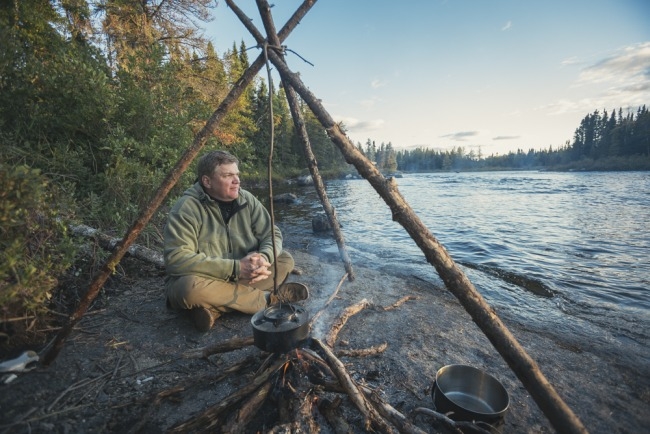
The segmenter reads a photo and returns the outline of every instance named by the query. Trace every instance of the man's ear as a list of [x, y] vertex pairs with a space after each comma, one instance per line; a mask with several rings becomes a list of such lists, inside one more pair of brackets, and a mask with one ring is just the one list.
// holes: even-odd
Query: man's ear
[[209, 188], [210, 187], [210, 183], [211, 181], [209, 176], [205, 175], [203, 175], [200, 180], [203, 187]]

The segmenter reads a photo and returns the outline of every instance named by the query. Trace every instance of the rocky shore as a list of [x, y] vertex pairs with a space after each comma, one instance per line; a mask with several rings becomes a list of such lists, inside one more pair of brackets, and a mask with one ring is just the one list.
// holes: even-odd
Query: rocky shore
[[[220, 371], [246, 357], [262, 357], [254, 345], [206, 359], [183, 358], [187, 352], [238, 336], [251, 336], [250, 316], [235, 314], [224, 315], [210, 333], [196, 333], [185, 315], [167, 310], [162, 296], [163, 272], [134, 259], [126, 259], [89, 311], [70, 336], [62, 352], [50, 367], [39, 366], [0, 388], [0, 432], [161, 432], [214, 404], [245, 382], [245, 376], [231, 375], [227, 383], [193, 382], [202, 375]], [[318, 255], [308, 249], [291, 250], [302, 273], [290, 278], [308, 285], [312, 294], [306, 305], [313, 316], [320, 311], [311, 331], [314, 337], [324, 336], [343, 309], [366, 298], [370, 306], [350, 318], [340, 332], [334, 349], [361, 349], [386, 344], [384, 352], [367, 357], [341, 357], [356, 381], [380, 390], [383, 398], [407, 417], [418, 407], [432, 408], [431, 388], [437, 369], [449, 364], [468, 364], [487, 371], [503, 383], [510, 396], [510, 406], [501, 432], [534, 433], [555, 431], [528, 393], [461, 306], [445, 289], [408, 275], [401, 275], [393, 268], [375, 269], [354, 265], [356, 280], [340, 283], [345, 271], [337, 257]], [[650, 424], [650, 365], [647, 358], [640, 360], [618, 359], [588, 343], [555, 333], [551, 324], [543, 331], [502, 317], [507, 326], [536, 362], [563, 399], [592, 433], [643, 433]], [[345, 413], [353, 432], [364, 432], [362, 417], [344, 397]], [[151, 405], [160, 392], [176, 387], [184, 389], [175, 398]], [[424, 416], [414, 417], [415, 425], [428, 432], [442, 432]], [[405, 296], [414, 297], [393, 310], [383, 310]], [[264, 431], [264, 426], [256, 426], [250, 432]], [[337, 296], [325, 305], [338, 286]], [[322, 432], [334, 432], [323, 425]], [[648, 342], [638, 342], [647, 348]]]

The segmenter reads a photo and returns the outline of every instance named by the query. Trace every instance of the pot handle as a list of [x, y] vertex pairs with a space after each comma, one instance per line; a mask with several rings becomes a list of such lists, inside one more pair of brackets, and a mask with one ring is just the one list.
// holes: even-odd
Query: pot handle
[[436, 379], [434, 379], [432, 385], [431, 392], [431, 396], [432, 400], [433, 410], [437, 412], [438, 411], [436, 406], [435, 403], [435, 397], [436, 383]]
[[487, 422], [483, 421], [473, 421], [474, 424], [478, 426], [483, 425], [488, 427], [487, 430], [488, 432], [493, 433], [497, 433], [497, 434], [501, 433], [501, 430]]

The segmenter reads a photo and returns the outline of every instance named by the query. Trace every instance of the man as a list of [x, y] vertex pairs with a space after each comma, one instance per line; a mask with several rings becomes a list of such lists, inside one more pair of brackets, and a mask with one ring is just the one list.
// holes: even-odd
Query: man
[[[275, 226], [275, 248], [277, 256], [275, 265], [272, 240], [270, 215], [262, 203], [249, 192], [240, 188], [238, 158], [224, 151], [211, 151], [201, 157], [197, 169], [198, 181], [183, 193], [168, 215], [168, 220], [164, 230], [164, 256], [167, 275], [165, 289], [168, 305], [176, 309], [189, 309], [191, 318], [196, 328], [201, 331], [208, 331], [222, 312], [237, 311], [252, 314], [277, 301], [271, 297], [277, 266], [277, 284], [284, 282], [293, 268], [295, 259], [287, 252], [282, 250], [282, 236], [280, 230]], [[288, 294], [286, 287], [279, 286], [278, 295], [284, 301], [298, 301], [306, 298], [307, 294], [300, 293]]]

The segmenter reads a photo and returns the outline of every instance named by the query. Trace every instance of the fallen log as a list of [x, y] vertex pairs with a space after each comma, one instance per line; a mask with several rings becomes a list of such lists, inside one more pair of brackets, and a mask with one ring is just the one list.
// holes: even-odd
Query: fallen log
[[[113, 252], [117, 249], [122, 239], [113, 237], [103, 233], [97, 229], [84, 225], [70, 225], [68, 229], [75, 235], [93, 239], [98, 243], [98, 245], [106, 250]], [[160, 269], [164, 269], [164, 259], [162, 253], [137, 244], [130, 245], [125, 254], [152, 264]]]

